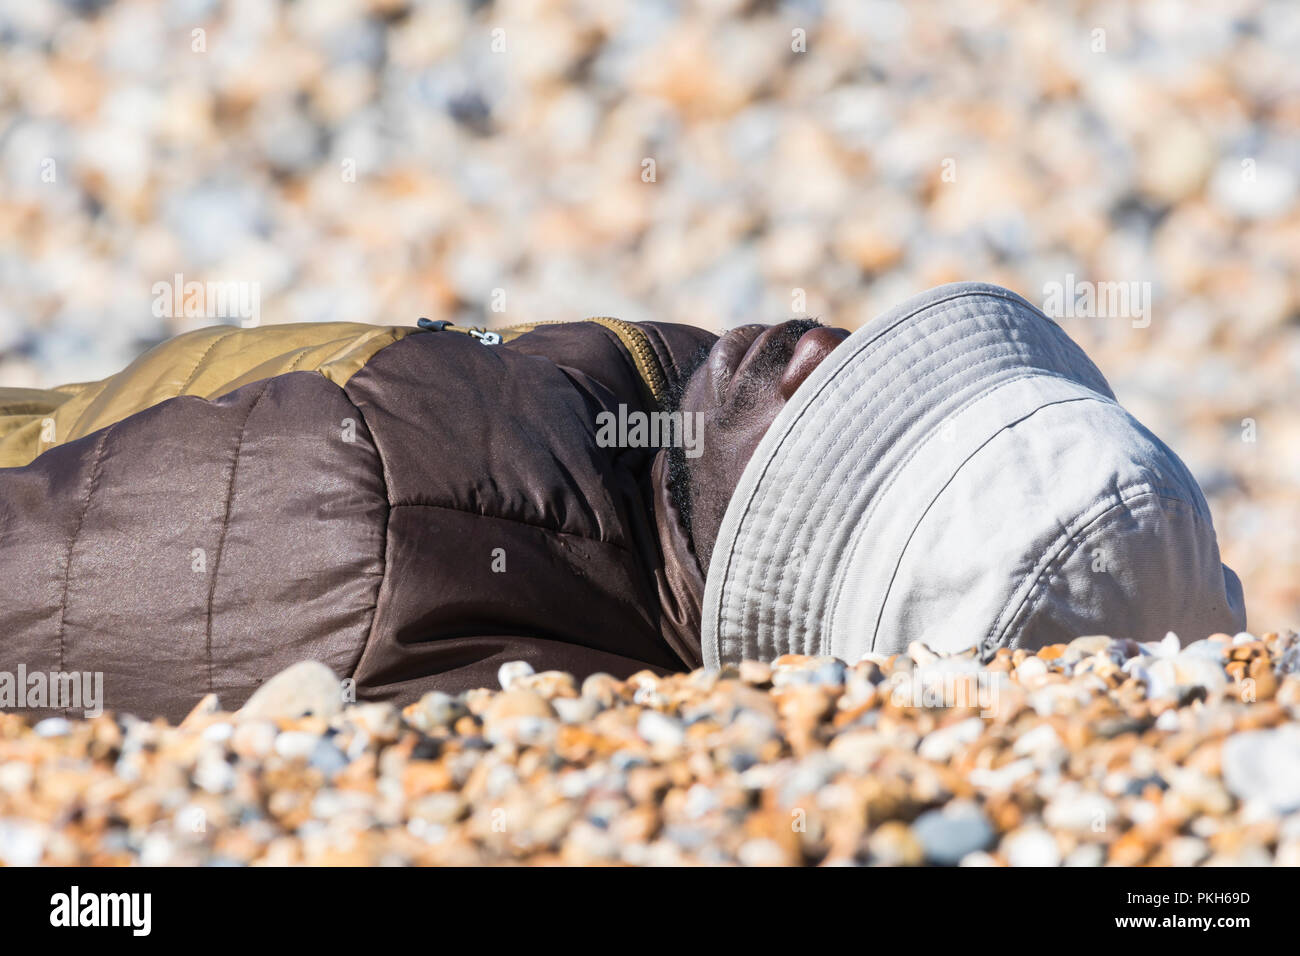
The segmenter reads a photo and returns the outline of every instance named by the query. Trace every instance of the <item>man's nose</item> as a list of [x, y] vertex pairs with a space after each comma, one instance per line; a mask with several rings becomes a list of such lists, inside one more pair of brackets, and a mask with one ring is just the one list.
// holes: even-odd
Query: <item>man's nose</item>
[[832, 327], [819, 327], [809, 331], [802, 336], [797, 344], [777, 386], [778, 391], [784, 400], [788, 401], [803, 382], [839, 344], [849, 337], [850, 333], [846, 330]]

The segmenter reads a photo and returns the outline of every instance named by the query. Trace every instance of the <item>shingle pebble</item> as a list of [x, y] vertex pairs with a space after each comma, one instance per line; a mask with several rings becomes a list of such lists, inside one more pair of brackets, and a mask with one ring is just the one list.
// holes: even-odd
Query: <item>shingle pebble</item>
[[1238, 800], [1260, 802], [1276, 813], [1285, 814], [1300, 810], [1300, 726], [1290, 724], [1276, 728], [1241, 732], [1228, 737], [1223, 747], [1222, 758], [1223, 777], [1227, 787]]
[[[108, 713], [90, 720], [0, 714], [0, 860], [12, 863], [282, 864], [737, 863], [744, 865], [1245, 865], [1300, 862], [1300, 695], [1291, 690], [1300, 678], [1275, 671], [1300, 642], [1289, 632], [1213, 640], [1182, 649], [1088, 637], [1033, 653], [1002, 651], [984, 665], [967, 655], [913, 654], [830, 667], [824, 657], [660, 677], [645, 671], [621, 681], [602, 674], [579, 683], [557, 672], [515, 673], [508, 689], [428, 694], [402, 710], [385, 703], [349, 704], [328, 717], [291, 707], [286, 717], [231, 714], [209, 700], [177, 726]], [[1185, 697], [1153, 696], [1118, 660], [1201, 661], [1222, 671], [1224, 680]], [[917, 667], [972, 676], [997, 694], [947, 701], [888, 692], [892, 680], [911, 680]], [[1273, 700], [1242, 692], [1265, 672], [1280, 682]], [[1047, 686], [1066, 689], [1049, 709], [1032, 705]], [[775, 681], [778, 673], [818, 675], [835, 680]]]
[[968, 855], [984, 849], [994, 840], [995, 832], [985, 813], [977, 804], [962, 800], [954, 800], [942, 808], [926, 811], [915, 822], [913, 829], [923, 848], [927, 860], [937, 864], [955, 865]]

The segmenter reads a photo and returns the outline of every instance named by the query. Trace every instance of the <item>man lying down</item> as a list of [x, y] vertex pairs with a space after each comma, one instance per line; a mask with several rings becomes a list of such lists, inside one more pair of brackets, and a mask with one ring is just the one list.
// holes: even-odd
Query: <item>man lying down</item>
[[[852, 333], [801, 320], [712, 334], [689, 326], [599, 319], [472, 335], [436, 322], [391, 329], [343, 323], [204, 329], [167, 341], [106, 381], [47, 391], [2, 389], [0, 402], [0, 671], [103, 672], [106, 708], [177, 719], [210, 690], [231, 710], [285, 665], [314, 658], [353, 682], [358, 698], [409, 702], [429, 690], [493, 686], [501, 663], [516, 659], [577, 674], [685, 669], [795, 653], [843, 657], [895, 654], [917, 639], [938, 650], [1032, 648], [1095, 632], [1152, 641], [1173, 630], [1185, 641], [1245, 627], [1241, 585], [1221, 560], [1205, 498], [1181, 460], [1120, 407], [1099, 371], [1056, 325], [1013, 292], [966, 282], [927, 291]], [[677, 411], [677, 426], [663, 449], [644, 441], [651, 414]]]

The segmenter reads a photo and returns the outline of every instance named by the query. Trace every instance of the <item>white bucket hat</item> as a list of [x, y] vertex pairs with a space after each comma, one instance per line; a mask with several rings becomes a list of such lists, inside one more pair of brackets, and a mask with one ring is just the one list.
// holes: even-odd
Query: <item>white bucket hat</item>
[[867, 653], [893, 655], [917, 639], [941, 651], [1041, 646], [1092, 633], [1155, 641], [1172, 629], [1185, 641], [1246, 626], [1241, 587], [1234, 573], [1222, 565], [1208, 507], [1195, 480], [1176, 455], [1121, 407], [1098, 369], [1055, 323], [1013, 292], [984, 283], [958, 283], [924, 292], [858, 330], [829, 355], [781, 410], [748, 464], [726, 511], [709, 566], [703, 605], [702, 644], [707, 666], [791, 654], [832, 655], [852, 662]]

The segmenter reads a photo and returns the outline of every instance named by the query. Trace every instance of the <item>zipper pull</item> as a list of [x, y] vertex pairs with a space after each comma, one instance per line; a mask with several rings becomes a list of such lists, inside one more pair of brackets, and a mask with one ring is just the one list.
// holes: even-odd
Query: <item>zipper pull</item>
[[471, 328], [468, 334], [475, 338], [483, 345], [496, 345], [501, 344], [502, 338], [499, 333], [477, 328]]
[[451, 323], [447, 320], [432, 320], [426, 317], [419, 317], [417, 324], [419, 328], [431, 331], [441, 331], [448, 327]]

